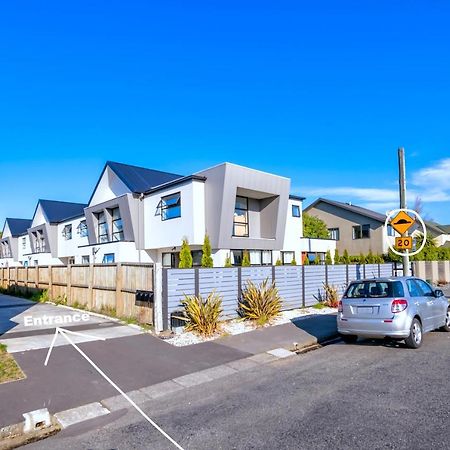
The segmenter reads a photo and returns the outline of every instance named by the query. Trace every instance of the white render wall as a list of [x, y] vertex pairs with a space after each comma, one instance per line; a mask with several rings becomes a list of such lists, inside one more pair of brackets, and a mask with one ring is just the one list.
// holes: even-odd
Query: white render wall
[[[81, 221], [85, 220], [84, 216], [69, 221], [63, 222], [57, 225], [57, 254], [59, 258], [65, 258], [74, 257], [81, 260], [82, 249], [78, 248], [88, 244], [88, 237], [80, 237], [77, 227], [79, 226]], [[63, 235], [63, 231], [66, 225], [72, 225], [72, 239], [66, 240]]]
[[[204, 183], [200, 181], [192, 180], [185, 184], [177, 186], [160, 191], [148, 196], [143, 200], [144, 204], [144, 247], [148, 250], [166, 248], [179, 247], [183, 239], [187, 238], [190, 245], [202, 245], [205, 233], [205, 212]], [[158, 207], [162, 197], [176, 193], [181, 192], [181, 217], [163, 221], [158, 213]]]
[[130, 191], [125, 185], [111, 169], [107, 167], [99, 183], [92, 199], [89, 206], [97, 205], [107, 201], [113, 199], [130, 192]]

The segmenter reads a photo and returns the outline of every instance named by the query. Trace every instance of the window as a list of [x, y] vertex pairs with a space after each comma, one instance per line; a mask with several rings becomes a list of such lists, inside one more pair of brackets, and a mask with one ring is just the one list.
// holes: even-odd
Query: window
[[68, 257], [68, 264], [71, 265], [75, 264], [75, 259], [74, 257], [70, 257], [69, 259]]
[[392, 226], [390, 225], [388, 225], [387, 228], [387, 235], [392, 237], [395, 236], [395, 232]]
[[168, 268], [175, 268], [175, 254], [173, 253], [163, 253], [162, 256], [162, 266]]
[[231, 256], [232, 264], [236, 266], [240, 266], [242, 265], [243, 251], [241, 250], [232, 250], [231, 252]]
[[161, 198], [161, 220], [165, 221], [170, 219], [177, 218], [181, 217], [181, 195], [178, 191], [178, 193], [167, 196]]
[[193, 263], [193, 267], [200, 267], [203, 253], [202, 250], [193, 250], [191, 252]]
[[423, 296], [430, 297], [434, 297], [434, 292], [430, 285], [424, 281], [419, 279], [414, 279], [415, 283], [419, 286], [419, 288], [421, 291]]
[[272, 251], [268, 250], [263, 250], [262, 253], [262, 264], [265, 265], [272, 265]]
[[287, 251], [285, 252], [281, 252], [282, 256], [282, 263], [285, 264], [291, 264], [292, 262], [295, 258], [295, 252], [291, 251]]
[[300, 205], [292, 205], [292, 216], [297, 218], [301, 217]]
[[98, 242], [101, 243], [108, 242], [109, 240], [108, 231], [108, 227], [106, 219], [106, 214], [103, 212], [101, 212], [97, 214], [98, 226]]
[[118, 207], [111, 210], [112, 222], [112, 240], [115, 241], [120, 241], [124, 240], [123, 222], [122, 221], [120, 214], [120, 210]]
[[244, 197], [236, 196], [235, 207], [233, 223], [233, 236], [240, 237], [249, 237], [248, 208], [248, 198]]
[[251, 265], [261, 265], [262, 263], [262, 252], [259, 250], [250, 250], [249, 253], [250, 261]]
[[110, 254], [105, 254], [103, 257], [102, 263], [107, 264], [116, 262], [115, 261], [115, 254], [113, 253], [108, 253]]
[[400, 281], [390, 282], [374, 282], [358, 282], [350, 284], [348, 289], [344, 296], [347, 298], [375, 298], [398, 297], [404, 297], [404, 291], [402, 283]]
[[368, 224], [363, 224], [365, 225], [361, 225], [353, 226], [353, 238], [354, 240], [358, 239], [369, 238], [370, 236], [370, 225]]
[[70, 224], [64, 226], [62, 234], [66, 241], [67, 240], [71, 240], [72, 238], [72, 225]]
[[90, 256], [88, 255], [83, 255], [81, 259], [81, 263], [84, 264], [90, 264]]
[[25, 250], [26, 248], [26, 237], [23, 237], [22, 240], [22, 249]]
[[38, 230], [35, 232], [33, 232], [34, 247], [34, 253], [45, 253], [46, 251], [46, 244], [44, 235], [43, 230]]
[[81, 220], [77, 228], [78, 234], [81, 237], [87, 237], [88, 235], [88, 230], [86, 220]]
[[338, 241], [340, 238], [339, 228], [329, 228], [328, 230], [330, 237], [330, 239]]
[[422, 295], [422, 293], [418, 285], [411, 279], [407, 279], [406, 282], [410, 296], [413, 297], [421, 297]]

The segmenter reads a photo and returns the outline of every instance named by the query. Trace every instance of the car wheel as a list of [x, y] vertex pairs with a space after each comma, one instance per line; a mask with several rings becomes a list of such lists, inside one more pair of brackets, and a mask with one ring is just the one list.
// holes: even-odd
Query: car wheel
[[441, 330], [448, 332], [450, 332], [450, 307], [447, 311], [446, 317], [446, 321], [444, 326], [440, 328], [442, 329]]
[[407, 347], [414, 349], [416, 349], [420, 347], [422, 343], [423, 335], [423, 331], [422, 326], [420, 322], [417, 318], [414, 318], [411, 325], [410, 331], [410, 335], [405, 340]]
[[345, 335], [341, 334], [340, 336], [342, 340], [346, 343], [355, 343], [357, 341], [358, 337], [359, 336], [353, 335]]

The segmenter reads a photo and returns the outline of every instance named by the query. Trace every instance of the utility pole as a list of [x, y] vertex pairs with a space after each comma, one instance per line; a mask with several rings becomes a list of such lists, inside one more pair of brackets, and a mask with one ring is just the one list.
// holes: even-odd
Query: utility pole
[[[402, 209], [407, 208], [406, 195], [406, 176], [405, 159], [405, 155], [404, 148], [400, 147], [398, 150], [399, 177], [399, 186], [400, 208]], [[405, 250], [405, 254], [402, 256], [403, 262], [403, 276], [410, 276], [410, 271], [409, 250]], [[406, 231], [405, 236], [409, 235]]]

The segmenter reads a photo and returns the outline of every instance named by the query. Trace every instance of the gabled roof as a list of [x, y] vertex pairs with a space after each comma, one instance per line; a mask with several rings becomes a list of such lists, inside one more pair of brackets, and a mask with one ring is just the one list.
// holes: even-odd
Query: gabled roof
[[105, 168], [109, 166], [129, 189], [134, 193], [142, 193], [166, 183], [184, 177], [181, 175], [150, 169], [115, 162], [107, 161]]
[[343, 209], [347, 211], [367, 217], [380, 222], [384, 223], [386, 219], [386, 215], [381, 214], [371, 210], [358, 206], [347, 203], [344, 203], [323, 198], [319, 198], [305, 209], [306, 213], [312, 208], [313, 208], [319, 203], [326, 203], [335, 207]]
[[8, 224], [9, 229], [12, 237], [17, 237], [22, 235], [26, 233], [27, 229], [31, 227], [32, 220], [28, 219], [12, 218], [6, 218], [5, 225]]
[[73, 219], [84, 215], [84, 209], [89, 205], [85, 204], [68, 202], [49, 200], [40, 199], [36, 208], [34, 215], [36, 214], [36, 211], [39, 205], [40, 204], [45, 215], [49, 223], [53, 224], [63, 222], [67, 220]]
[[446, 226], [442, 226], [434, 222], [424, 220], [428, 232], [434, 236], [439, 236], [443, 234], [450, 234], [443, 228]]

